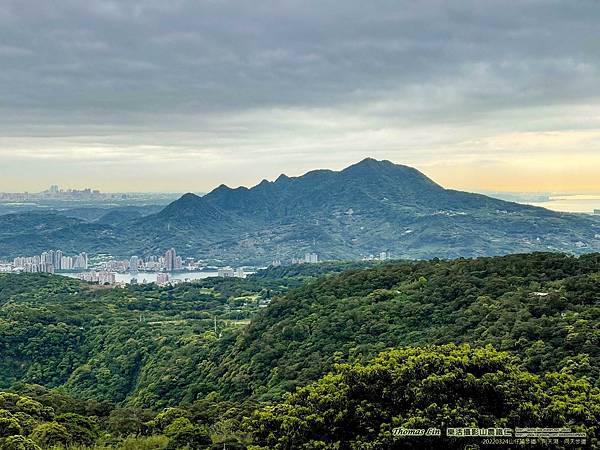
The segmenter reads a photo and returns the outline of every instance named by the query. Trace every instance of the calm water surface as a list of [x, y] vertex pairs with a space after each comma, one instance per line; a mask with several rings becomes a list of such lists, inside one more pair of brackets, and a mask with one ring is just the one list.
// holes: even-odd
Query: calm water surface
[[[137, 279], [138, 283], [142, 283], [144, 279], [149, 283], [156, 282], [157, 274], [156, 272], [147, 272], [131, 273], [128, 272], [124, 273], [116, 273], [115, 276], [117, 282], [130, 283], [133, 278]], [[172, 279], [175, 279], [183, 281], [190, 281], [219, 276], [216, 271], [201, 271], [196, 272], [188, 272], [174, 273], [170, 274]], [[74, 273], [64, 273], [63, 275], [74, 278], [78, 275]]]
[[528, 203], [532, 205], [538, 206], [557, 211], [566, 212], [591, 213], [596, 209], [600, 210], [600, 194], [596, 194], [592, 195], [573, 195], [551, 196], [549, 201], [545, 202]]

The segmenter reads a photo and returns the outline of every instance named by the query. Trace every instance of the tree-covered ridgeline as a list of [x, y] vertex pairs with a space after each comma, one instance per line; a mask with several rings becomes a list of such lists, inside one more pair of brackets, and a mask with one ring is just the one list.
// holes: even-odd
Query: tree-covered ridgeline
[[272, 399], [318, 378], [338, 362], [365, 362], [385, 349], [413, 345], [457, 343], [487, 344], [520, 356], [525, 368], [536, 373], [565, 369], [589, 379], [592, 384], [600, 385], [600, 255], [596, 254], [577, 258], [559, 254], [530, 254], [490, 258], [394, 263], [367, 270], [353, 270], [311, 282], [276, 299], [265, 310], [261, 311], [237, 339], [235, 345], [224, 358], [219, 372], [222, 391], [239, 398], [250, 395], [265, 399]]
[[[383, 351], [401, 367], [412, 350], [424, 358], [451, 359], [442, 365], [452, 369], [431, 375], [445, 379], [455, 372], [452, 352], [465, 352], [466, 359], [482, 354], [494, 361], [503, 361], [512, 376], [531, 380], [538, 390], [549, 389], [550, 400], [542, 395], [535, 417], [544, 417], [545, 400], [568, 422], [586, 426], [592, 436], [598, 431], [587, 426], [589, 417], [595, 418], [597, 397], [583, 397], [575, 388], [562, 392], [573, 384], [596, 396], [600, 380], [600, 255], [570, 256], [549, 253], [487, 258], [367, 264], [333, 263], [273, 268], [246, 279], [210, 279], [168, 287], [146, 285], [115, 289], [44, 274], [0, 275], [0, 389], [9, 390], [53, 410], [52, 416], [35, 418], [36, 425], [60, 423], [59, 416], [73, 413], [91, 421], [95, 448], [178, 448], [187, 438], [200, 448], [245, 448], [251, 444], [269, 448], [389, 448], [385, 433], [380, 436], [375, 422], [369, 422], [368, 430], [343, 437], [352, 447], [327, 447], [337, 435], [318, 435], [319, 414], [331, 414], [312, 401], [295, 403], [286, 394], [315, 383], [309, 391], [355, 368], [361, 373]], [[21, 434], [11, 434], [13, 448], [30, 448], [28, 439], [39, 447], [41, 435], [20, 423]], [[306, 447], [287, 446], [284, 436], [289, 423], [304, 427], [298, 437]], [[79, 438], [60, 436], [60, 427], [49, 425], [41, 429], [54, 432], [72, 447], [89, 445]], [[457, 385], [448, 385], [458, 404], [470, 404], [459, 386], [467, 379], [457, 379]], [[498, 384], [496, 395], [517, 396], [510, 384]], [[305, 422], [295, 412], [313, 411], [318, 422]], [[482, 409], [474, 415], [456, 415], [476, 422], [490, 412]], [[1, 417], [12, 419], [23, 412], [12, 406]], [[471, 344], [472, 348], [433, 347], [450, 343]], [[256, 418], [265, 415], [273, 436], [262, 435], [266, 423]], [[386, 420], [409, 413], [391, 411]], [[154, 420], [167, 411], [169, 420]], [[555, 389], [548, 379], [565, 385]], [[369, 447], [368, 440], [385, 444]], [[380, 402], [377, 396], [364, 400]]]

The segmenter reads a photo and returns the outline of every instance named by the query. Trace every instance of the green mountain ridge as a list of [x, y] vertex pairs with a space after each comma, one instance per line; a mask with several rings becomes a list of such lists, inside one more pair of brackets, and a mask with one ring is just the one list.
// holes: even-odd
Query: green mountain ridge
[[387, 348], [418, 345], [454, 343], [487, 344], [521, 355], [527, 368], [533, 371], [557, 370], [568, 365], [578, 366], [580, 371], [596, 384], [600, 382], [600, 334], [597, 325], [599, 320], [600, 256], [596, 254], [575, 258], [562, 255], [540, 253], [468, 260], [389, 263], [372, 269], [352, 270], [309, 283], [274, 300], [266, 310], [260, 312], [226, 356], [218, 373], [222, 389], [232, 395], [278, 396], [330, 370], [336, 362], [365, 361]]
[[[88, 399], [124, 401], [137, 406], [166, 406], [217, 392], [230, 399], [258, 398], [273, 399], [319, 377], [341, 362], [365, 362], [386, 349], [406, 346], [453, 343], [488, 344], [520, 356], [528, 370], [539, 372], [569, 368], [597, 385], [600, 375], [599, 290], [600, 254], [572, 257], [559, 254], [531, 254], [466, 260], [376, 263], [372, 269], [362, 263], [329, 263], [268, 269], [244, 280], [210, 279], [174, 287], [135, 286], [124, 289], [94, 288], [78, 281], [57, 276], [35, 275], [0, 275], [0, 350], [4, 357], [0, 364], [0, 389], [18, 381], [65, 387], [70, 393]], [[267, 308], [258, 308], [258, 302], [273, 299]], [[222, 337], [213, 335], [215, 317]]]
[[[71, 224], [59, 229], [44, 227], [44, 215], [29, 216], [29, 225], [16, 227], [4, 216], [0, 216], [0, 224], [10, 231], [10, 239], [0, 239], [0, 255], [30, 254], [53, 248], [108, 253], [119, 256], [159, 254], [174, 246], [180, 254], [233, 264], [266, 264], [275, 259], [287, 260], [315, 251], [324, 259], [354, 259], [388, 250], [397, 258], [424, 259], [435, 257], [447, 258], [502, 255], [516, 252], [557, 251], [578, 254], [600, 250], [600, 220], [592, 216], [554, 212], [545, 209], [508, 202], [481, 195], [445, 189], [415, 169], [390, 162], [366, 159], [341, 171], [315, 170], [298, 177], [281, 176], [272, 182], [264, 180], [254, 187], [233, 189], [223, 185], [202, 197], [188, 193], [156, 213], [137, 218], [121, 214], [116, 222], [88, 224], [84, 223]], [[35, 238], [30, 232], [37, 227], [42, 229]]]

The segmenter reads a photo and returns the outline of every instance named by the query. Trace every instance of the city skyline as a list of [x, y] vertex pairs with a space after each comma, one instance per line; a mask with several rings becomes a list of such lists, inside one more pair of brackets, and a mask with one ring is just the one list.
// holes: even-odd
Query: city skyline
[[[161, 255], [131, 256], [125, 259], [120, 259], [108, 254], [91, 255], [86, 252], [81, 252], [74, 256], [69, 256], [59, 249], [44, 251], [37, 255], [15, 257], [11, 260], [0, 258], [0, 274], [9, 273], [44, 273], [71, 276], [87, 282], [115, 286], [127, 284], [145, 284], [154, 282], [159, 285], [175, 284], [187, 280], [195, 280], [214, 276], [224, 278], [243, 278], [254, 273], [255, 266], [243, 266], [233, 267], [229, 265], [214, 266], [206, 263], [204, 259], [178, 255], [174, 248], [169, 248]], [[321, 262], [318, 254], [314, 252], [306, 252], [302, 258], [293, 258], [287, 261], [274, 260], [267, 266], [276, 267], [292, 264], [315, 264]], [[386, 260], [392, 259], [389, 251], [383, 251], [376, 255], [367, 255], [362, 258], [363, 261]], [[176, 279], [177, 273], [193, 276], [193, 278]], [[129, 283], [122, 279], [130, 276]]]
[[[246, 185], [242, 184], [238, 185], [234, 184], [230, 185], [223, 183], [210, 187], [205, 191], [179, 190], [166, 191], [158, 190], [101, 190], [95, 187], [84, 184], [77, 186], [62, 186], [54, 183], [49, 186], [42, 187], [38, 190], [34, 189], [17, 191], [16, 189], [8, 190], [0, 190], [0, 194], [21, 195], [26, 195], [36, 196], [42, 194], [47, 194], [50, 196], [71, 195], [79, 195], [98, 196], [118, 194], [149, 194], [182, 195], [188, 193], [193, 193], [197, 195], [204, 195], [224, 184], [232, 188], [243, 187], [251, 188], [259, 184], [265, 180], [274, 182], [280, 175], [268, 178], [264, 177], [260, 177], [256, 181]], [[496, 189], [486, 188], [483, 184], [479, 187], [474, 187], [469, 191], [481, 193], [488, 195], [496, 193], [500, 194], [504, 193], [509, 194], [542, 194], [559, 195], [563, 194], [568, 195], [587, 194], [596, 196], [600, 194], [600, 186], [597, 190], [593, 188], [589, 189], [546, 189], [518, 190], [504, 189], [500, 188]], [[346, 167], [342, 167], [338, 169], [325, 168], [313, 169], [316, 170], [334, 170], [339, 171]], [[442, 185], [448, 189], [456, 189], [456, 186], [446, 185]], [[305, 175], [305, 171], [293, 176], [300, 176]], [[485, 178], [487, 174], [478, 174]], [[53, 188], [59, 189], [53, 192]], [[288, 176], [290, 174], [282, 174]]]
[[600, 192], [600, 115], [600, 56], [597, 51], [599, 7], [597, 2], [541, 2], [534, 0], [485, 3], [469, 0], [453, 2], [294, 2], [248, 3], [138, 0], [134, 2], [60, 0], [47, 5], [31, 0], [7, 0], [0, 5], [0, 24], [2, 28], [0, 91], [0, 191], [40, 191], [65, 178], [73, 187], [90, 185], [105, 192], [166, 192], [205, 192], [223, 183], [233, 187], [251, 186], [284, 173], [292, 177], [317, 168], [339, 169], [369, 156], [415, 167], [439, 183], [453, 189], [523, 192]]

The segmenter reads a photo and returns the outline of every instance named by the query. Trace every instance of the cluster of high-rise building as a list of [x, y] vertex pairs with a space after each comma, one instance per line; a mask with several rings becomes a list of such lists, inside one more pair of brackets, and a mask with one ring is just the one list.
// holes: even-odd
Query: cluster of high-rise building
[[382, 261], [386, 261], [392, 259], [391, 252], [387, 250], [381, 252], [377, 255], [373, 255], [373, 254], [366, 256], [362, 257], [364, 261], [378, 261], [376, 260]]
[[[14, 271], [32, 273], [53, 273], [59, 271], [87, 271], [89, 268], [88, 255], [84, 252], [74, 256], [65, 255], [62, 250], [50, 250], [34, 256], [20, 256], [14, 259], [12, 264], [8, 263], [2, 266], [2, 272], [10, 272]], [[177, 254], [175, 249], [171, 248], [162, 256], [153, 256], [143, 257], [133, 256], [125, 260], [108, 260], [97, 266], [103, 272], [134, 272], [143, 271], [156, 272], [160, 271], [171, 272], [182, 270], [184, 266], [184, 260]]]
[[42, 254], [29, 257], [18, 257], [13, 259], [13, 269], [17, 271], [32, 273], [52, 273], [63, 270], [88, 270], [88, 256], [84, 251], [75, 256], [67, 256], [60, 250], [51, 250], [42, 253]]
[[[183, 270], [203, 270], [208, 268], [213, 270], [217, 267], [206, 266], [204, 261], [186, 257], [185, 262], [172, 247], [160, 256], [153, 255], [144, 257], [132, 256], [127, 259], [119, 260], [111, 259], [110, 255], [99, 255], [93, 267], [89, 266], [87, 253], [82, 252], [74, 256], [65, 255], [62, 250], [50, 250], [38, 255], [27, 257], [22, 256], [15, 258], [12, 263], [0, 261], [0, 272], [53, 273], [59, 271], [82, 271], [75, 276], [85, 281], [115, 284], [115, 273], [157, 272], [157, 284], [165, 284], [173, 282], [170, 273]], [[226, 278], [232, 277], [239, 278], [245, 278], [247, 274], [243, 268], [235, 268], [227, 266], [218, 269], [218, 276]], [[313, 252], [307, 252], [303, 258], [292, 259], [292, 264], [314, 264], [320, 261], [318, 254]], [[389, 252], [383, 252], [377, 257], [371, 256], [367, 259], [389, 259]], [[274, 260], [272, 266], [282, 266], [281, 260]]]
[[60, 189], [58, 185], [52, 185], [48, 190], [39, 194], [44, 194], [47, 196], [53, 196], [55, 197], [60, 196], [70, 198], [79, 198], [100, 197], [101, 195], [101, 191], [89, 188], [85, 188], [80, 190], [76, 189]]
[[53, 185], [48, 189], [38, 193], [31, 193], [27, 192], [17, 193], [0, 193], [0, 201], [28, 201], [51, 200], [71, 201], [75, 200], [79, 201], [84, 200], [102, 200], [110, 198], [110, 194], [103, 194], [98, 190], [89, 188], [79, 189], [60, 189], [58, 185]]
[[[305, 253], [304, 258], [293, 258], [292, 260], [292, 264], [311, 264], [318, 263], [319, 261], [319, 257], [317, 253], [312, 252], [310, 252]], [[280, 264], [281, 266], [281, 264], [280, 260], [276, 262]]]
[[151, 272], [158, 271], [163, 271], [170, 272], [182, 270], [185, 266], [181, 256], [177, 255], [176, 250], [172, 248], [165, 252], [164, 256], [150, 256], [144, 257], [132, 256], [126, 260], [113, 260], [107, 261], [102, 264], [102, 269], [107, 271], [124, 272], [130, 272], [147, 271]]

